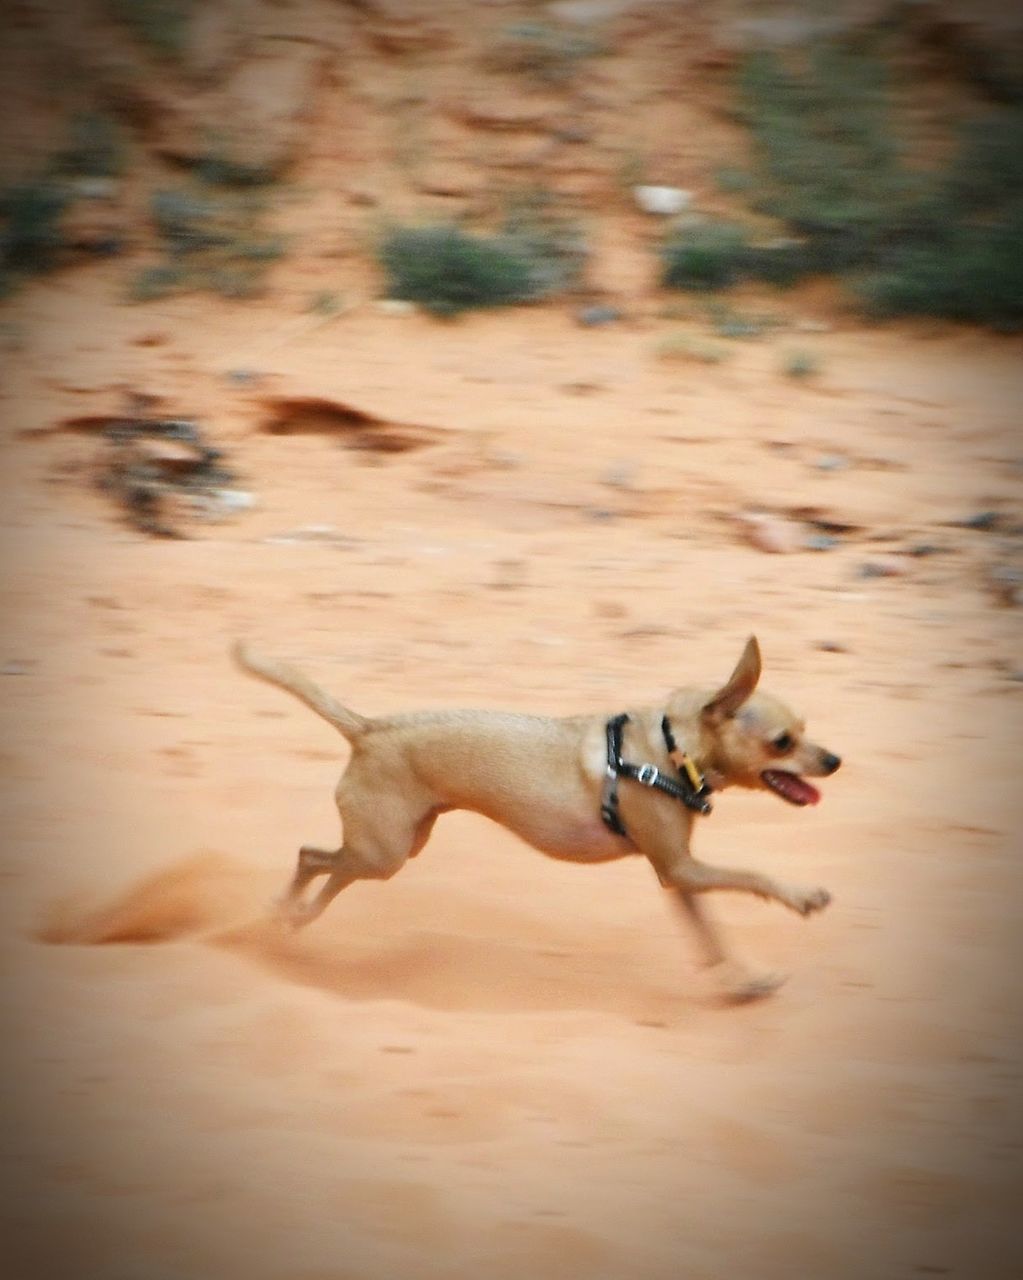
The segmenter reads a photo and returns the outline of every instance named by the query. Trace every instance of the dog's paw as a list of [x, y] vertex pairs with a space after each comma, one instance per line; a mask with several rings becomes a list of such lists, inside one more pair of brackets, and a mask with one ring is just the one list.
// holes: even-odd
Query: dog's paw
[[787, 975], [775, 972], [752, 972], [739, 966], [727, 965], [721, 976], [720, 998], [723, 1003], [730, 1005], [747, 1003], [766, 998], [779, 989], [786, 982]]
[[283, 897], [274, 900], [271, 905], [271, 918], [278, 924], [290, 930], [298, 930], [310, 922], [315, 917], [310, 904]]
[[813, 889], [798, 891], [792, 895], [791, 906], [800, 914], [805, 917], [817, 911], [821, 911], [829, 905], [832, 899], [830, 893], [826, 889], [819, 887]]

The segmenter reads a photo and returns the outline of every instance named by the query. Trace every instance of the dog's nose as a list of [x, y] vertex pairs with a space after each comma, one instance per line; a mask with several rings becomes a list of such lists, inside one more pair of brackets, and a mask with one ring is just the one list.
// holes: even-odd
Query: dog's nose
[[842, 762], [840, 757], [832, 753], [825, 753], [822, 760], [822, 765], [827, 775], [829, 775], [837, 771]]

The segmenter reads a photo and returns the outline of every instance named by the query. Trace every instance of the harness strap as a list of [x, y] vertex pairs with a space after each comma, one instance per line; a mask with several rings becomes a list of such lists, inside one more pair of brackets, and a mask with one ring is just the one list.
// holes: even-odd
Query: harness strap
[[624, 837], [627, 833], [618, 810], [617, 778], [623, 767], [621, 756], [622, 734], [622, 726], [629, 721], [629, 717], [625, 712], [607, 721], [606, 727], [607, 747], [607, 765], [602, 794], [601, 815], [606, 825], [615, 833]]
[[669, 757], [679, 770], [679, 779], [668, 777], [656, 766], [650, 763], [638, 765], [623, 760], [621, 754], [623, 726], [631, 719], [625, 712], [609, 720], [606, 725], [607, 745], [607, 766], [602, 794], [601, 815], [606, 825], [617, 834], [626, 836], [627, 832], [620, 816], [616, 781], [621, 775], [663, 792], [680, 801], [693, 811], [702, 814], [711, 813], [710, 787], [688, 755], [679, 750], [667, 716], [662, 717], [662, 730]]
[[693, 789], [693, 800], [701, 799], [706, 802], [700, 806], [689, 804], [700, 812], [707, 813], [711, 811], [710, 803], [704, 799], [712, 790], [689, 755], [678, 748], [667, 714], [662, 717], [661, 726], [669, 757], [679, 770], [685, 773]]

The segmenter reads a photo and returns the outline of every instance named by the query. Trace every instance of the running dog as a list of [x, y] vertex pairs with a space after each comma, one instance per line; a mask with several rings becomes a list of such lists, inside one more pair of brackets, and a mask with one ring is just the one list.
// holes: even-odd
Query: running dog
[[[821, 910], [831, 901], [826, 889], [791, 886], [759, 873], [708, 866], [692, 857], [689, 844], [697, 817], [710, 810], [710, 796], [731, 786], [770, 791], [794, 806], [816, 804], [821, 794], [807, 778], [827, 776], [839, 769], [841, 758], [806, 738], [804, 722], [780, 700], [757, 689], [762, 660], [756, 638], [751, 636], [730, 678], [718, 689], [676, 688], [661, 707], [636, 709], [614, 717], [598, 714], [555, 718], [481, 710], [423, 711], [371, 719], [345, 707], [295, 668], [261, 657], [241, 642], [233, 650], [241, 668], [292, 693], [339, 731], [351, 746], [351, 758], [335, 792], [343, 824], [343, 844], [333, 852], [304, 846], [280, 910], [293, 926], [305, 925], [319, 916], [340, 891], [359, 879], [389, 879], [426, 844], [438, 815], [458, 808], [483, 814], [550, 857], [589, 864], [642, 854], [695, 929], [708, 963], [725, 968], [727, 993], [735, 1000], [766, 995], [781, 983], [776, 975], [753, 976], [731, 965], [716, 928], [705, 914], [699, 897], [710, 890], [733, 890], [777, 901], [804, 917]], [[305, 899], [307, 886], [320, 875], [328, 878], [314, 898]]]

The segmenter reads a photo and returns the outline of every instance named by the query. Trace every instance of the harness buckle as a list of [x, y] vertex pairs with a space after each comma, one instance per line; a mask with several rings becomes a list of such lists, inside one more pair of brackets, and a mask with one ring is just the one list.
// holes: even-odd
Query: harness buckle
[[645, 763], [637, 767], [636, 780], [648, 787], [654, 787], [660, 775], [657, 767], [650, 763]]

